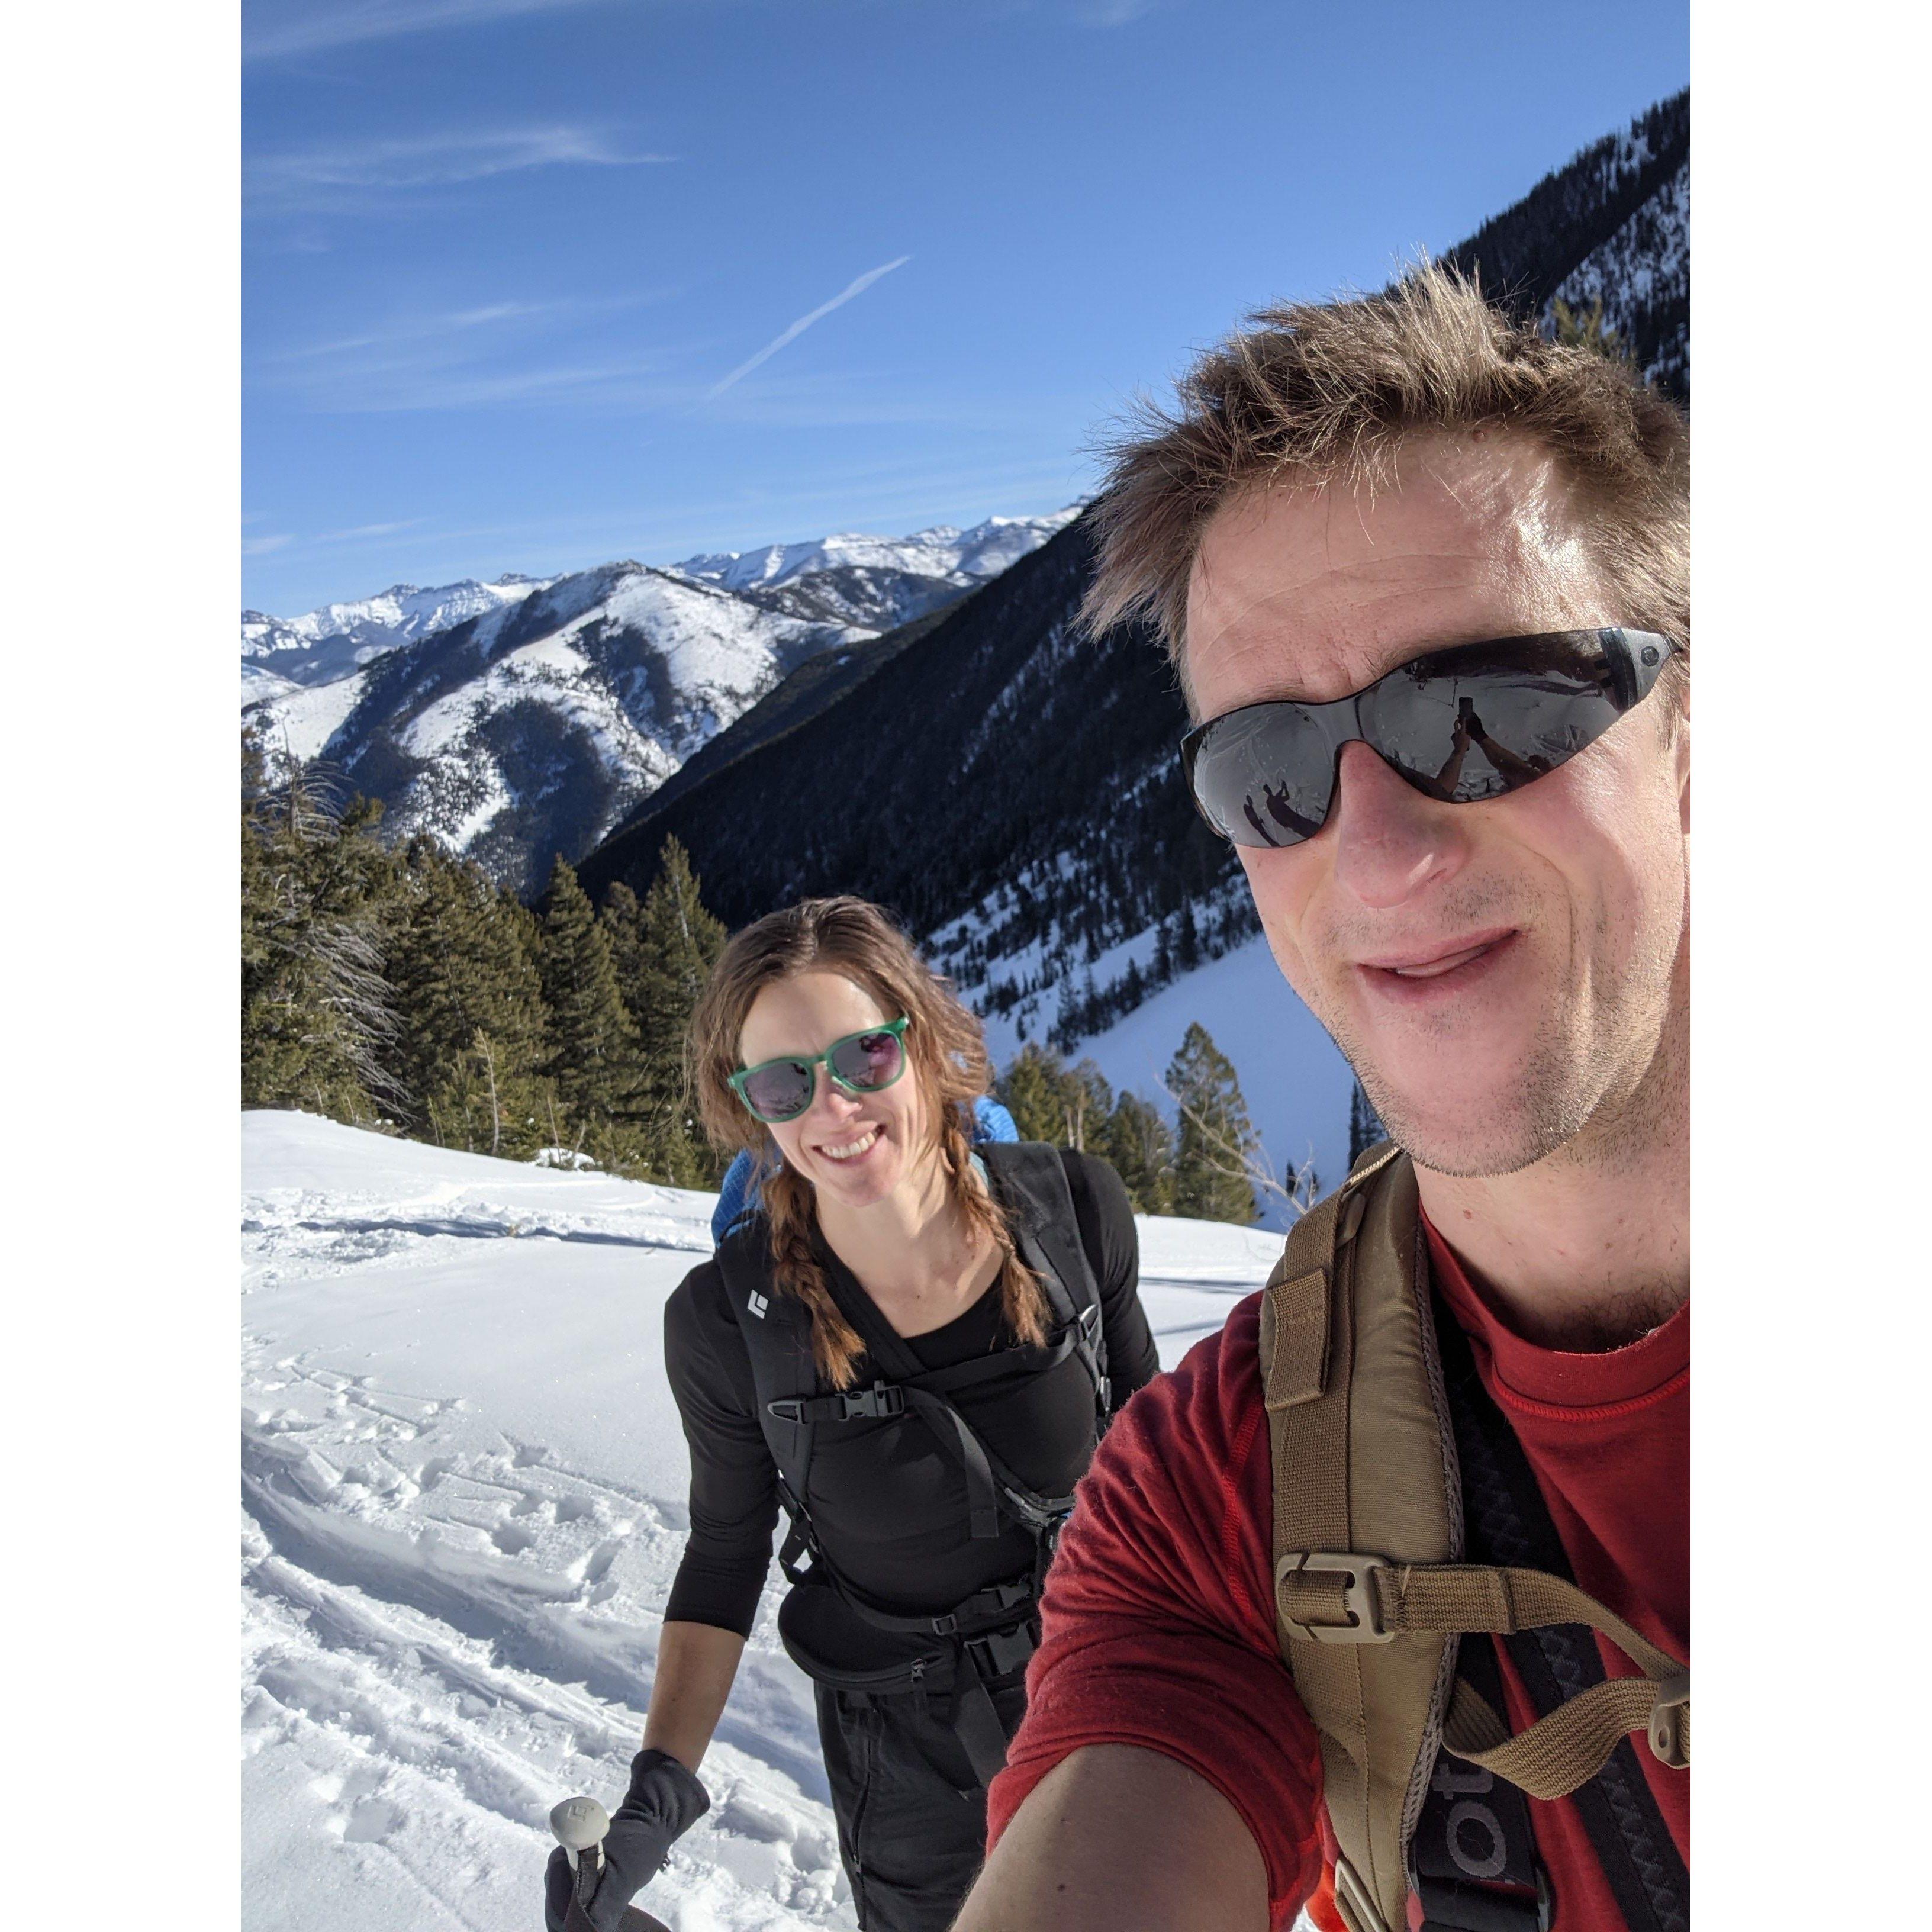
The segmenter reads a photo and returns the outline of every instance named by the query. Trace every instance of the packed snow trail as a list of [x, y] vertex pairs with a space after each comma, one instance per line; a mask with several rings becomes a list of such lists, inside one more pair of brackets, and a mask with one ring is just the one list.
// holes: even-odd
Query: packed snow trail
[[[711, 1196], [452, 1153], [290, 1113], [244, 1114], [243, 1454], [244, 1922], [250, 1932], [536, 1932], [551, 1804], [579, 1790], [614, 1804], [640, 1738], [664, 1604], [683, 1544], [688, 1461], [661, 1357], [664, 1299], [710, 1248]], [[640, 1900], [676, 1932], [746, 1932], [854, 1925], [818, 1748], [810, 1688], [776, 1640], [777, 1588], [767, 1590], [704, 1778], [714, 1802]], [[1167, 1366], [1264, 1279], [1280, 1238], [1210, 1222], [1142, 1220], [1143, 1296]]]

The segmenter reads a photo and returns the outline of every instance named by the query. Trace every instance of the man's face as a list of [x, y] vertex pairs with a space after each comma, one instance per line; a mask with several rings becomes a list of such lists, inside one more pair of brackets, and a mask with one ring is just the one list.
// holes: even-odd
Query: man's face
[[[1543, 1157], [1592, 1124], [1611, 1132], [1672, 1045], [1670, 1022], [1687, 993], [1678, 960], [1688, 924], [1688, 724], [1672, 729], [1659, 692], [1549, 776], [1490, 802], [1443, 805], [1415, 790], [1360, 742], [1343, 747], [1332, 810], [1317, 836], [1284, 849], [1237, 848], [1277, 964], [1343, 1050], [1390, 1132], [1423, 1166], [1459, 1175], [1511, 1173]], [[1200, 718], [1270, 698], [1329, 700], [1355, 692], [1400, 662], [1462, 641], [1633, 621], [1607, 605], [1549, 458], [1522, 442], [1464, 438], [1410, 446], [1393, 490], [1256, 490], [1227, 503], [1208, 524], [1190, 584], [1186, 668]]]

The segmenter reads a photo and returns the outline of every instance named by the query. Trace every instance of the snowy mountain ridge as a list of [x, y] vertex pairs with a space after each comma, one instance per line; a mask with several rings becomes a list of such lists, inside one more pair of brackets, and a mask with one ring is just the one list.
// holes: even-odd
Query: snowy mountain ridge
[[1079, 511], [1077, 505], [1043, 517], [1018, 518], [994, 516], [967, 530], [940, 524], [894, 540], [854, 533], [838, 533], [812, 542], [694, 556], [670, 568], [682, 574], [715, 581], [733, 590], [777, 586], [807, 574], [847, 567], [897, 571], [951, 582], [963, 587], [998, 574], [1073, 520]]
[[558, 580], [534, 578], [513, 573], [487, 584], [468, 579], [430, 589], [399, 584], [366, 598], [330, 603], [290, 620], [244, 610], [241, 622], [244, 664], [302, 686], [316, 686], [350, 675], [374, 658], [401, 644], [516, 602]]
[[662, 568], [622, 560], [548, 579], [517, 576], [421, 590], [398, 585], [374, 598], [331, 604], [286, 622], [251, 614], [244, 622], [243, 712], [273, 764], [324, 759], [353, 788], [382, 800], [394, 833], [428, 833], [526, 893], [540, 888], [556, 853], [574, 860], [628, 818], [694, 753], [818, 653], [874, 639], [944, 609], [1065, 527], [1075, 511], [1039, 518], [993, 518], [969, 530], [940, 525], [900, 539], [846, 534], [747, 554], [715, 554]]
[[[519, 602], [582, 572], [536, 578], [512, 572], [488, 583], [470, 578], [428, 589], [400, 583], [369, 597], [332, 602], [289, 619], [245, 609], [242, 616], [242, 656], [248, 669], [309, 687], [350, 675], [386, 651]], [[774, 589], [820, 573], [854, 570], [899, 574], [965, 589], [989, 579], [1051, 536], [1079, 513], [1078, 505], [1040, 518], [992, 517], [967, 530], [940, 524], [896, 538], [851, 532], [745, 551], [702, 554], [656, 568], [738, 592]], [[873, 611], [879, 629], [916, 613]], [[257, 685], [253, 696], [273, 694], [268, 687]]]

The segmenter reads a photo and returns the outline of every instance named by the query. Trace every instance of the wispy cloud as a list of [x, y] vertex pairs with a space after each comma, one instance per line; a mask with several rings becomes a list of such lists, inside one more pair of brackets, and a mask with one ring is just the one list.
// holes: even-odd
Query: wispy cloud
[[434, 29], [464, 28], [518, 16], [560, 11], [595, 3], [595, 0], [252, 0], [247, 10], [243, 49], [246, 58], [265, 59], [314, 52]]
[[640, 408], [690, 398], [692, 385], [672, 386], [663, 376], [668, 352], [600, 336], [595, 326], [614, 314], [662, 299], [662, 291], [644, 291], [601, 298], [486, 303], [460, 310], [397, 315], [350, 334], [283, 348], [256, 358], [250, 370], [252, 383], [294, 396], [311, 409], [331, 414], [371, 414], [513, 405], [602, 404]]
[[290, 534], [280, 533], [244, 539], [242, 547], [244, 556], [264, 555], [284, 548], [296, 541]]
[[260, 154], [251, 158], [246, 171], [249, 200], [257, 212], [307, 212], [364, 203], [373, 196], [458, 186], [536, 168], [558, 166], [628, 166], [664, 163], [670, 156], [627, 151], [608, 130], [586, 126], [550, 124], [454, 131], [335, 144]]
[[857, 296], [884, 276], [913, 259], [908, 254], [862, 274], [835, 297], [794, 322], [770, 342], [724, 377], [710, 392], [712, 398], [719, 397], [818, 321]]
[[446, 339], [455, 332], [488, 328], [495, 324], [565, 315], [582, 306], [566, 300], [541, 303], [499, 302], [467, 309], [400, 319], [355, 335], [300, 345], [274, 352], [262, 358], [266, 364], [304, 364]]
[[601, 406], [648, 409], [676, 403], [686, 394], [681, 386], [654, 378], [646, 358], [628, 361], [599, 361], [520, 368], [496, 371], [452, 371], [423, 374], [409, 382], [368, 387], [356, 393], [340, 394], [329, 406], [337, 413], [363, 414], [467, 409], [518, 405], [580, 405], [594, 402]]
[[421, 528], [428, 519], [419, 517], [407, 519], [367, 524], [320, 533], [313, 540], [319, 544], [359, 542]]

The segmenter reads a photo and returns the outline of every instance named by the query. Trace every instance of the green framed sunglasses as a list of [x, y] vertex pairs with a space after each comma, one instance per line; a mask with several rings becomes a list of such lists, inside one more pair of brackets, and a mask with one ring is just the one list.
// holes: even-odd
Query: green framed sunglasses
[[903, 1036], [910, 1018], [902, 1018], [839, 1038], [818, 1056], [784, 1055], [737, 1071], [729, 1076], [729, 1083], [753, 1115], [769, 1125], [796, 1119], [809, 1108], [815, 1096], [817, 1069], [822, 1065], [833, 1082], [853, 1095], [874, 1093], [892, 1085], [903, 1074], [906, 1062]]

